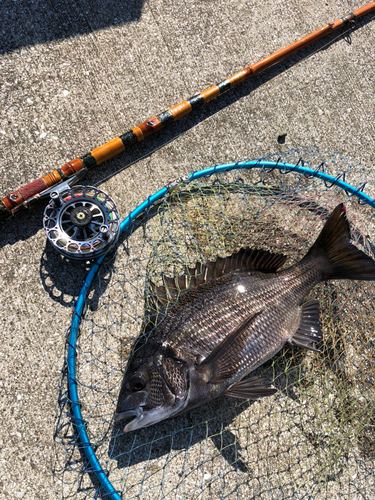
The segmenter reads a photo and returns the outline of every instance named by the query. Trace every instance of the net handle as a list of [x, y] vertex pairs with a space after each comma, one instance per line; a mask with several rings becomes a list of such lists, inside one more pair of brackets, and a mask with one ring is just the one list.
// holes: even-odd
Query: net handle
[[[285, 175], [291, 172], [301, 173], [307, 177], [317, 178], [323, 180], [329, 188], [335, 185], [339, 187], [349, 195], [357, 197], [359, 201], [369, 205], [375, 209], [375, 200], [363, 192], [364, 184], [356, 188], [341, 179], [342, 175], [334, 177], [324, 172], [324, 162], [315, 170], [300, 165], [302, 158], [294, 165], [286, 163], [274, 162], [260, 160], [256, 161], [229, 163], [215, 166], [191, 173], [188, 177], [176, 180], [149, 197], [127, 216], [121, 224], [121, 233], [125, 232], [136, 218], [140, 216], [143, 212], [170, 193], [185, 180], [189, 182], [235, 170], [249, 170], [258, 168], [268, 172], [276, 169], [282, 171]], [[77, 343], [79, 328], [87, 295], [90, 288], [100, 268], [105, 256], [102, 256], [94, 262], [87, 275], [74, 308], [72, 321], [68, 341], [69, 346], [67, 358], [68, 387], [72, 413], [72, 420], [77, 430], [79, 441], [78, 445], [82, 448], [91, 466], [91, 470], [96, 476], [101, 485], [105, 490], [109, 500], [123, 500], [119, 493], [113, 486], [99, 462], [86, 430], [86, 424], [82, 416], [80, 403], [77, 388], [78, 384], [76, 371]]]

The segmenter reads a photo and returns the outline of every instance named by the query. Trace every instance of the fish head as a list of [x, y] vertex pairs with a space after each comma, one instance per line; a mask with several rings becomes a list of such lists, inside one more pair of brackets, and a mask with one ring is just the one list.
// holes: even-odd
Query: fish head
[[181, 411], [186, 401], [188, 389], [188, 372], [186, 364], [161, 352], [156, 352], [141, 364], [134, 361], [129, 364], [124, 376], [114, 417], [115, 422], [135, 416], [124, 428], [125, 432], [147, 427], [167, 418], [173, 416]]

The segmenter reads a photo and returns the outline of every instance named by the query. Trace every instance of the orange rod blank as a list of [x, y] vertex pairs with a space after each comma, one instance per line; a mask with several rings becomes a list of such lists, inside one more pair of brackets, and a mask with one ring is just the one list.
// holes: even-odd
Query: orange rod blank
[[375, 2], [372, 2], [333, 22], [328, 24], [286, 47], [230, 76], [222, 82], [212, 86], [189, 99], [184, 101], [149, 119], [120, 136], [93, 150], [89, 153], [66, 164], [59, 169], [23, 187], [3, 198], [0, 204], [0, 219], [10, 214], [14, 214], [18, 209], [25, 205], [26, 201], [33, 198], [37, 199], [41, 193], [64, 180], [74, 175], [83, 169], [90, 169], [121, 153], [134, 144], [143, 140], [173, 122], [187, 115], [193, 110], [246, 80], [277, 63], [296, 52], [338, 29], [352, 22], [356, 19], [375, 10]]

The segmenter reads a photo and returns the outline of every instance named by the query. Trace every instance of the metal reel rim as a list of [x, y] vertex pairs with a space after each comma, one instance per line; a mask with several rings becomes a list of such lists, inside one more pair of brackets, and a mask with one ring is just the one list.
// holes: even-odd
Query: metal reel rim
[[[91, 260], [98, 258], [112, 250], [118, 240], [120, 232], [120, 215], [113, 200], [104, 192], [95, 187], [87, 186], [73, 186], [53, 195], [44, 212], [43, 224], [47, 238], [55, 249], [65, 257], [75, 260]], [[69, 208], [73, 205], [85, 207], [95, 207], [99, 212], [101, 220], [97, 228], [92, 228], [92, 222], [89, 235], [86, 230], [78, 228], [70, 219]], [[105, 226], [109, 231], [109, 235], [100, 230]], [[69, 231], [73, 228], [73, 233], [69, 234], [65, 228], [70, 225]], [[68, 213], [69, 219], [62, 220]], [[78, 234], [83, 236], [77, 239]]]

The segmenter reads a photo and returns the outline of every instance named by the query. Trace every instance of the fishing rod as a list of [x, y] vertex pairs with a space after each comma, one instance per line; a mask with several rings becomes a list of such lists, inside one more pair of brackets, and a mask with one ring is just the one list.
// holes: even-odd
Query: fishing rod
[[[228, 77], [223, 81], [206, 89], [190, 98], [145, 121], [122, 135], [98, 147], [81, 157], [71, 161], [54, 171], [24, 186], [4, 197], [0, 202], [0, 219], [16, 214], [21, 207], [28, 208], [40, 200], [54, 194], [56, 201], [60, 203], [59, 193], [69, 188], [84, 178], [89, 170], [116, 156], [135, 144], [158, 132], [168, 125], [184, 117], [197, 108], [270, 67], [325, 36], [344, 26], [352, 24], [359, 18], [375, 10], [375, 1], [374, 1], [335, 21], [328, 24], [282, 49]], [[77, 214], [84, 218], [83, 213]]]

